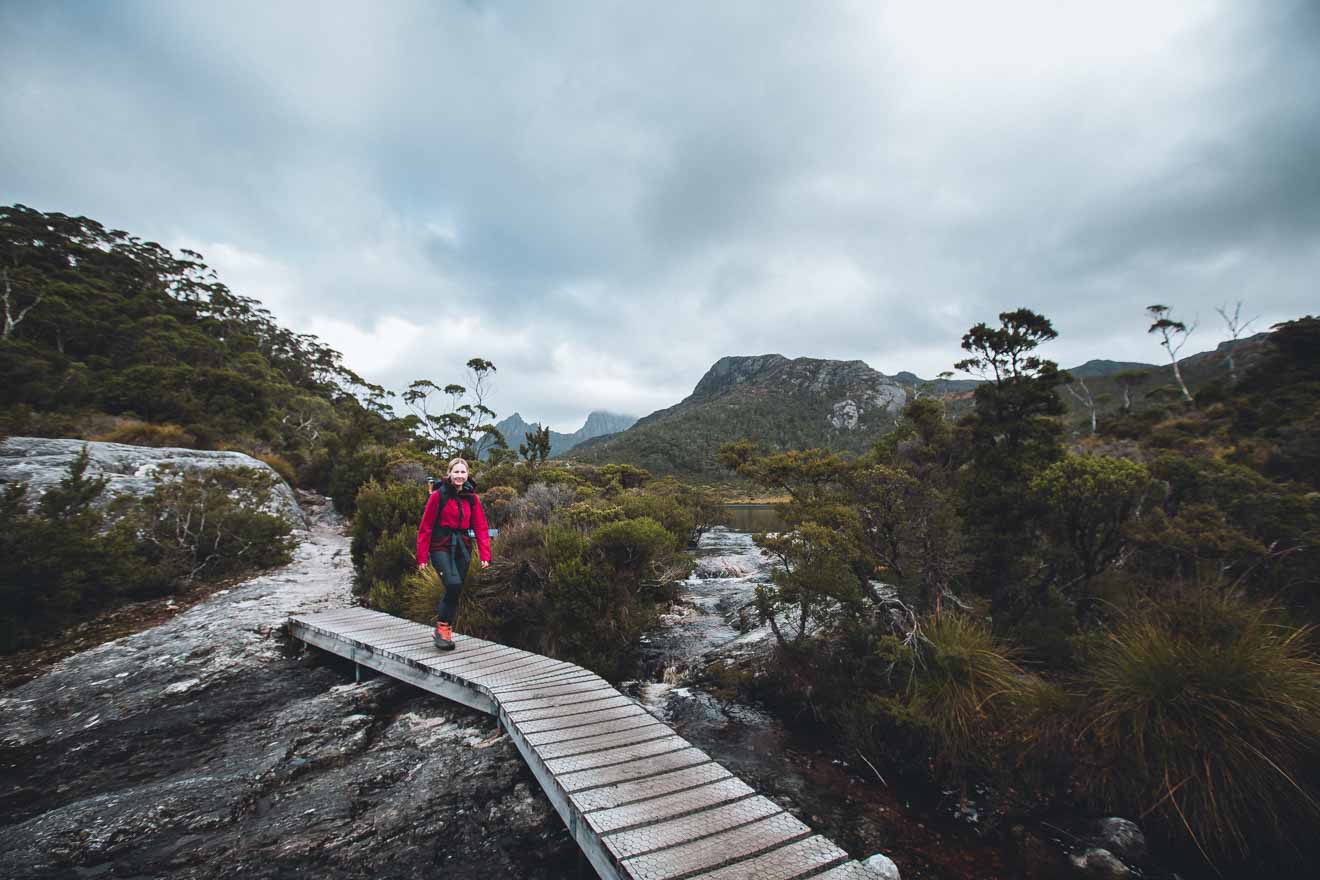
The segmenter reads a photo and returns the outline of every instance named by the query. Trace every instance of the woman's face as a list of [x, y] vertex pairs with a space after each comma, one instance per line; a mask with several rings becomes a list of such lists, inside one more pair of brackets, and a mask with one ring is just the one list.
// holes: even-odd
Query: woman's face
[[455, 464], [449, 472], [448, 477], [455, 489], [461, 489], [468, 479], [468, 470], [465, 464]]

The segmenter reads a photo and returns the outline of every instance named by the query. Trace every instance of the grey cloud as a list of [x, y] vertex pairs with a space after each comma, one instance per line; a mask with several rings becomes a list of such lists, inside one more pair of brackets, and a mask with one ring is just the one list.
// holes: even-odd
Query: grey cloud
[[[1153, 358], [1141, 310], [1156, 299], [1203, 317], [1206, 348], [1214, 305], [1241, 297], [1276, 321], [1307, 310], [1320, 260], [1320, 109], [1311, 83], [1320, 81], [1320, 7], [1306, 2], [1180, 8], [1188, 24], [1157, 51], [1100, 53], [1077, 67], [1041, 36], [1016, 48], [1049, 56], [1037, 69], [995, 68], [1016, 50], [1008, 45], [979, 74], [975, 39], [964, 56], [920, 43], [892, 10], [842, 4], [667, 4], [663, 10], [604, 4], [575, 8], [489, 4], [109, 4], [73, 2], [0, 6], [0, 28], [13, 52], [0, 72], [1, 162], [0, 196], [44, 209], [80, 212], [148, 237], [222, 243], [276, 263], [293, 280], [280, 317], [296, 327], [324, 317], [369, 329], [389, 315], [425, 323], [428, 336], [375, 379], [398, 387], [421, 375], [444, 379], [475, 354], [500, 365], [497, 407], [571, 431], [602, 394], [635, 413], [680, 399], [718, 356], [762, 352], [865, 359], [878, 369], [932, 374], [951, 365], [966, 327], [1023, 304], [1050, 315], [1063, 334], [1051, 353], [1064, 364], [1096, 357]], [[473, 319], [478, 337], [446, 339], [443, 319], [457, 313]]]

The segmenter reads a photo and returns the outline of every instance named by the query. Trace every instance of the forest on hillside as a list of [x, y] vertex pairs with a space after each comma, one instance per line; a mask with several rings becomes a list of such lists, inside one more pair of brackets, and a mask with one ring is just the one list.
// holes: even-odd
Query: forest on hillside
[[[5, 319], [0, 344], [0, 436], [29, 436], [108, 441], [144, 446], [241, 451], [268, 463], [288, 484], [329, 494], [341, 509], [350, 510], [360, 483], [406, 454], [422, 456], [408, 444], [416, 421], [395, 417], [384, 389], [368, 383], [343, 364], [340, 354], [311, 337], [283, 329], [258, 302], [229, 290], [196, 252], [170, 250], [92, 220], [13, 205], [0, 208], [0, 287]], [[192, 584], [286, 561], [291, 548], [290, 525], [262, 512], [273, 488], [256, 473], [221, 468], [207, 477], [166, 478], [143, 504], [105, 499], [106, 480], [89, 474], [85, 457], [76, 464], [58, 488], [35, 500], [22, 484], [6, 485], [0, 506], [0, 653], [30, 646], [54, 637], [64, 626], [121, 603], [168, 594]], [[206, 510], [205, 529], [189, 522]]]

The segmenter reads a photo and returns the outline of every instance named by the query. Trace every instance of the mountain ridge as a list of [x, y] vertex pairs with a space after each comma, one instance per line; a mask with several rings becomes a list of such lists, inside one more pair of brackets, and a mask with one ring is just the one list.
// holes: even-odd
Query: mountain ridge
[[[581, 428], [571, 434], [550, 430], [550, 456], [556, 457], [570, 450], [583, 442], [602, 436], [620, 432], [632, 426], [638, 419], [634, 416], [610, 412], [606, 410], [593, 410], [587, 416]], [[517, 450], [519, 444], [525, 443], [525, 435], [544, 426], [537, 422], [528, 423], [518, 411], [495, 424], [512, 450]], [[485, 458], [494, 444], [485, 437], [477, 446], [479, 457]]]
[[[826, 448], [859, 453], [894, 427], [904, 405], [916, 396], [932, 396], [945, 400], [948, 417], [955, 418], [972, 405], [972, 391], [985, 380], [937, 377], [928, 381], [907, 370], [889, 376], [860, 361], [802, 357], [791, 359], [777, 353], [721, 356], [700, 378], [689, 395], [673, 405], [644, 416], [624, 431], [587, 439], [568, 452], [567, 458], [594, 463], [629, 463], [661, 473], [692, 471], [709, 476], [723, 475], [714, 455], [721, 443], [748, 437], [772, 449]], [[1123, 396], [1114, 377], [1124, 373], [1145, 374], [1143, 388], [1126, 393], [1138, 400], [1168, 392], [1173, 376], [1172, 365], [1092, 359], [1066, 371], [1091, 387], [1093, 405], [1109, 410], [1117, 408]], [[1215, 349], [1181, 358], [1178, 365], [1200, 385], [1224, 371], [1229, 351], [1254, 352], [1268, 333], [1219, 344]], [[1074, 429], [1090, 419], [1086, 403], [1060, 389]]]

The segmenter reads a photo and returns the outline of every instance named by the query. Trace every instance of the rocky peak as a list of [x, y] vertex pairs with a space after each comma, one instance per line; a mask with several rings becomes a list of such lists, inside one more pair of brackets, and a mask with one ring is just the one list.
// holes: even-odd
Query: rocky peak
[[766, 375], [792, 362], [780, 354], [766, 354], [757, 356], [727, 356], [720, 359], [710, 368], [695, 387], [691, 397], [698, 398], [716, 395], [732, 387]]
[[605, 411], [593, 411], [588, 416], [582, 428], [573, 434], [579, 441], [628, 429], [637, 419], [633, 416], [612, 413]]

